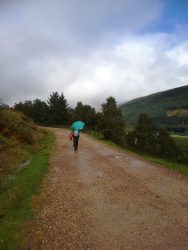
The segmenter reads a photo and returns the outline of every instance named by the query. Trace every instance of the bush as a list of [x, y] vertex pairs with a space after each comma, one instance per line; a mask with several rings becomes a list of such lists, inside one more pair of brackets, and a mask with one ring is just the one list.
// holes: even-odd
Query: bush
[[23, 143], [30, 144], [31, 144], [34, 142], [35, 138], [35, 134], [36, 128], [35, 126], [30, 119], [26, 117], [20, 113], [10, 110], [2, 110], [0, 113], [0, 133], [4, 136], [8, 138], [14, 138]]
[[136, 139], [135, 132], [133, 131], [131, 131], [127, 133], [126, 138], [126, 142], [128, 145], [129, 146], [134, 148], [136, 145]]
[[124, 126], [122, 114], [119, 108], [117, 107], [115, 98], [111, 97], [110, 97], [106, 99], [106, 103], [103, 103], [102, 106], [102, 113], [100, 117], [101, 122], [100, 123], [100, 128], [105, 140], [111, 140], [117, 144], [120, 145], [122, 144], [122, 138], [124, 131]]
[[107, 140], [111, 140], [113, 137], [113, 133], [112, 129], [105, 129], [101, 132], [103, 132], [104, 139]]
[[163, 128], [159, 128], [154, 125], [152, 119], [143, 113], [139, 118], [138, 122], [134, 131], [133, 132], [129, 132], [126, 137], [127, 144], [133, 148], [135, 148], [140, 151], [152, 155], [173, 160], [178, 160], [182, 159], [183, 155], [181, 151], [178, 147], [175, 142], [171, 137], [169, 133]]
[[174, 159], [179, 159], [182, 155], [181, 151], [178, 148], [175, 142], [170, 135], [164, 128], [160, 128], [158, 138], [158, 152], [157, 152], [159, 156], [163, 158]]
[[144, 114], [141, 114], [138, 120], [134, 133], [136, 138], [135, 139], [135, 144], [136, 148], [144, 152], [152, 154], [155, 154], [157, 145], [157, 136], [158, 132], [150, 117]]

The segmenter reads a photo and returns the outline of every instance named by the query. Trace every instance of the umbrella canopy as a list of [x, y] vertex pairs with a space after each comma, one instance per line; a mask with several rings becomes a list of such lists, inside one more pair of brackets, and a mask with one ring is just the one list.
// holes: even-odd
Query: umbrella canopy
[[85, 123], [81, 121], [78, 121], [74, 122], [71, 126], [71, 128], [74, 130], [80, 130], [84, 128], [85, 124]]

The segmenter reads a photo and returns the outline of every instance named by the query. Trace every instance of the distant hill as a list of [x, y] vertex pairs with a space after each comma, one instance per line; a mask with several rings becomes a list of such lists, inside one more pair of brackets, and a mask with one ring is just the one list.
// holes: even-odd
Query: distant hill
[[121, 105], [120, 107], [122, 111], [124, 118], [126, 124], [135, 124], [138, 118], [141, 113], [145, 113], [152, 117], [156, 123], [164, 124], [168, 126], [181, 126], [188, 125], [188, 85], [176, 88], [161, 92], [160, 92], [143, 97], [135, 99]]

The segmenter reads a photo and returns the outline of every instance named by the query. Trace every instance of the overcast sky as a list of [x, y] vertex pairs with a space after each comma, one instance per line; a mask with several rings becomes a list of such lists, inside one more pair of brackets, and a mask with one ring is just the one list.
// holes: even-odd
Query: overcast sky
[[53, 91], [63, 92], [70, 105], [74, 106], [78, 101], [98, 107], [107, 97], [112, 95], [120, 103], [148, 94], [188, 84], [188, 0], [31, 0], [0, 0], [0, 97], [6, 103], [12, 105], [16, 102], [27, 100], [39, 99], [46, 100]]

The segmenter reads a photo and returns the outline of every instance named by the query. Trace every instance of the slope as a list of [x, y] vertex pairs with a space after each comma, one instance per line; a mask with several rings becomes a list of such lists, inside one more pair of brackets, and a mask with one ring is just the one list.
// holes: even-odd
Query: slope
[[126, 123], [135, 123], [141, 113], [146, 113], [160, 123], [169, 123], [173, 125], [186, 124], [188, 125], [188, 85], [182, 87], [171, 89], [166, 91], [160, 92], [154, 94], [139, 98], [133, 100], [123, 104], [120, 106]]

